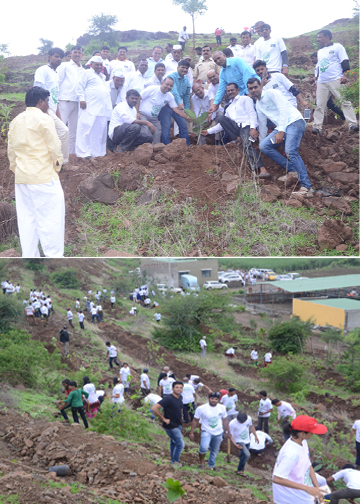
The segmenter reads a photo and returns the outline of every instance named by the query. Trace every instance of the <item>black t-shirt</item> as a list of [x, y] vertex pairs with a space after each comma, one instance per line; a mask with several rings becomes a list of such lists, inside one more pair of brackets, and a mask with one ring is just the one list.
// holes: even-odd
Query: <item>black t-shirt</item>
[[162, 426], [166, 429], [173, 429], [182, 425], [182, 414], [183, 404], [181, 396], [177, 398], [172, 394], [170, 394], [165, 397], [158, 403], [164, 410], [164, 417], [170, 420], [170, 424], [162, 423]]

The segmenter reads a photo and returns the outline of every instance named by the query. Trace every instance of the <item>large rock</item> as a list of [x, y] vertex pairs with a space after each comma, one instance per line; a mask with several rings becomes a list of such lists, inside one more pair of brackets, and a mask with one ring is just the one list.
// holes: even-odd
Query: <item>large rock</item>
[[169, 144], [164, 147], [162, 151], [162, 155], [169, 160], [172, 161], [179, 159], [182, 155], [187, 149], [187, 145], [185, 139], [180, 138], [173, 141]]
[[90, 180], [84, 185], [79, 187], [80, 192], [87, 198], [95, 202], [99, 202], [107, 204], [113, 204], [117, 202], [120, 197], [119, 193], [113, 190], [115, 183], [113, 177], [107, 173], [103, 173], [96, 178]]
[[359, 175], [355, 173], [354, 173], [332, 172], [334, 173], [330, 173], [330, 178], [334, 181], [336, 181], [344, 184], [348, 184], [357, 183], [359, 180]]
[[350, 227], [346, 226], [342, 221], [336, 220], [326, 220], [320, 227], [318, 230], [318, 241], [320, 245], [324, 248], [333, 249], [338, 245], [342, 243], [350, 240], [352, 236], [352, 231]]
[[4, 202], [0, 202], [0, 241], [4, 240], [8, 236], [14, 233], [17, 229], [17, 225], [16, 210], [14, 206], [10, 204]]
[[144, 144], [143, 144], [136, 148], [134, 152], [134, 156], [136, 163], [144, 166], [148, 166], [150, 161], [153, 154], [153, 148], [152, 144], [148, 143]]
[[123, 168], [119, 173], [119, 177], [117, 183], [118, 188], [124, 190], [135, 190], [139, 188], [141, 184], [142, 172], [140, 168], [135, 166], [130, 167]]
[[331, 197], [327, 197], [325, 198], [324, 199], [324, 203], [329, 207], [334, 210], [338, 210], [347, 215], [349, 215], [353, 212], [350, 206], [343, 198]]
[[343, 171], [346, 167], [347, 169], [347, 164], [343, 162], [339, 161], [339, 162], [330, 161], [332, 162], [325, 163], [322, 168], [326, 173], [339, 172]]

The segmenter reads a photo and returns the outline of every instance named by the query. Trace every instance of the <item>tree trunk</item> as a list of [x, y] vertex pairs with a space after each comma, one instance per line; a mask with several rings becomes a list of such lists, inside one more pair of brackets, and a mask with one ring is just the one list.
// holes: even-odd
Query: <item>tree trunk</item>
[[195, 54], [195, 28], [194, 15], [192, 15], [193, 32], [193, 54]]

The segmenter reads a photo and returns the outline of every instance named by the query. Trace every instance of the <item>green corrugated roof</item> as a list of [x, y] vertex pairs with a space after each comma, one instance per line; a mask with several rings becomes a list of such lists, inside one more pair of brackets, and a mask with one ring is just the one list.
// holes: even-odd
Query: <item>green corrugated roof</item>
[[304, 280], [281, 281], [273, 282], [266, 282], [266, 283], [282, 289], [287, 292], [296, 293], [302, 292], [319, 291], [346, 288], [360, 286], [360, 274], [355, 274], [351, 275], [346, 275], [323, 277]]
[[[360, 301], [354, 300], [355, 299], [341, 298], [335, 298], [331, 299], [315, 300], [309, 301], [309, 302], [341, 309], [348, 311], [349, 310], [360, 310]], [[304, 299], [304, 301], [308, 301], [306, 300]]]

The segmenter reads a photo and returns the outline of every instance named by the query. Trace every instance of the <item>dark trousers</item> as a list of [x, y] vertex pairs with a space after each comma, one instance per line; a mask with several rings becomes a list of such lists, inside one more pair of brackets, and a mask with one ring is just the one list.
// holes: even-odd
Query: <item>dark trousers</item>
[[74, 422], [77, 423], [81, 423], [79, 422], [78, 413], [79, 413], [82, 420], [86, 429], [89, 427], [88, 424], [86, 416], [83, 407], [71, 407], [72, 414]]
[[258, 170], [259, 168], [264, 166], [260, 156], [260, 152], [255, 149], [249, 139], [250, 133], [250, 126], [243, 127], [239, 127], [233, 120], [225, 116], [219, 117], [219, 122], [232, 141], [235, 140], [240, 136], [243, 148], [246, 158], [250, 165], [252, 170]]
[[85, 328], [84, 327], [84, 323], [83, 322], [79, 322], [80, 328], [84, 330]]
[[122, 151], [130, 151], [135, 150], [136, 147], [145, 143], [152, 143], [153, 137], [151, 132], [148, 126], [142, 125], [136, 123], [134, 124], [123, 124], [120, 126], [118, 126], [114, 129], [112, 141], [109, 137], [108, 141], [108, 145], [109, 149], [114, 151], [118, 145]]
[[333, 100], [333, 96], [331, 95], [327, 103], [327, 108], [331, 110], [337, 114], [343, 121], [345, 121], [345, 117], [341, 108], [337, 106]]
[[258, 416], [258, 423], [256, 429], [257, 430], [264, 430], [264, 432], [268, 434], [269, 432], [268, 423], [269, 417], [265, 418]]
[[356, 442], [356, 449], [357, 453], [356, 458], [356, 463], [355, 461], [356, 466], [360, 467], [360, 442]]
[[195, 406], [194, 402], [186, 404], [183, 405], [183, 411], [184, 421], [185, 423], [189, 423], [192, 422], [193, 418], [194, 418]]
[[62, 417], [63, 415], [64, 420], [68, 421], [69, 420], [66, 411], [65, 413], [65, 409], [67, 409], [71, 407], [70, 405], [66, 405], [68, 406], [64, 406], [66, 407], [60, 410]]
[[355, 489], [347, 488], [347, 487], [340, 490], [338, 490], [329, 494], [324, 497], [329, 500], [330, 504], [336, 504], [342, 499], [352, 499], [359, 498], [360, 496], [360, 491], [359, 489]]
[[120, 364], [117, 359], [117, 356], [113, 357], [109, 357], [109, 365], [112, 370], [113, 366], [113, 362], [118, 366], [120, 366]]

